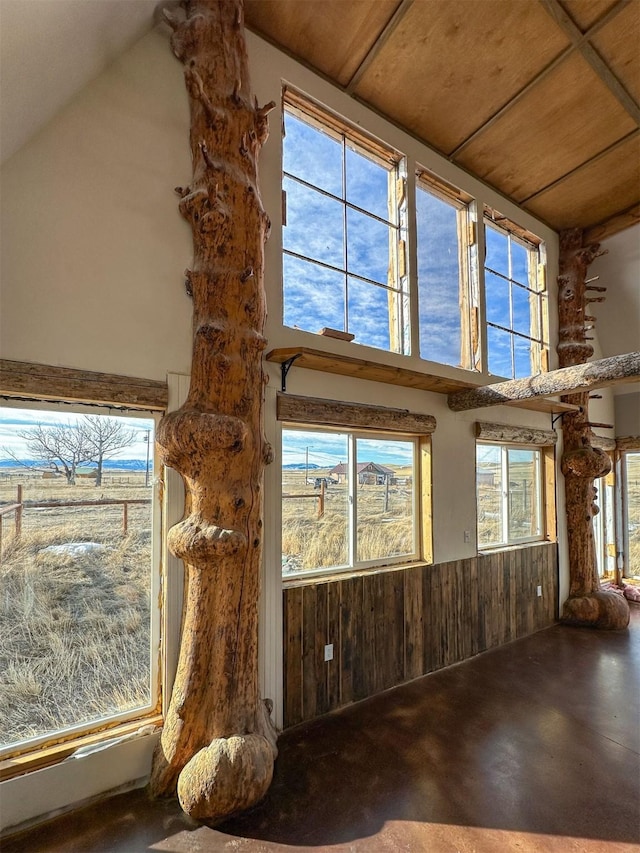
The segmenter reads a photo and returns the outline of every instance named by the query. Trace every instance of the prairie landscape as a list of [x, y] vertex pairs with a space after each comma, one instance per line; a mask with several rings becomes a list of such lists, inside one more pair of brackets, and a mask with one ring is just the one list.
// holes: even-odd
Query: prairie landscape
[[[99, 487], [91, 480], [78, 479], [76, 485], [68, 485], [63, 478], [43, 479], [41, 474], [13, 470], [0, 472], [0, 505], [14, 503], [21, 483], [23, 505], [21, 537], [16, 538], [14, 513], [3, 514], [0, 566], [0, 745], [10, 744], [150, 704], [151, 677], [150, 598], [152, 573], [151, 488], [145, 486], [145, 472], [106, 472]], [[53, 501], [64, 502], [92, 501], [100, 499], [149, 501], [128, 506], [126, 535], [123, 531], [123, 505], [30, 507], [31, 502]]]
[[[329, 469], [314, 468], [307, 476], [305, 470], [283, 470], [282, 562], [284, 575], [299, 571], [343, 566], [348, 563], [348, 486], [346, 482], [329, 483], [324, 492], [324, 514], [319, 518], [320, 490], [313, 487], [315, 478], [330, 478]], [[410, 479], [411, 469], [395, 466], [396, 482], [388, 486], [371, 483], [358, 484], [357, 496], [358, 516], [358, 560], [362, 561], [413, 554], [412, 533], [413, 488]]]

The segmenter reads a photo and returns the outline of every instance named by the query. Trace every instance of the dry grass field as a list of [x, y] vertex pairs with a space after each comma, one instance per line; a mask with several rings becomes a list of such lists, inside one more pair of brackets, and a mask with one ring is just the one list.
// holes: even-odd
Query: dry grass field
[[[320, 491], [313, 488], [313, 482], [305, 483], [305, 470], [283, 470], [283, 495], [289, 495], [283, 501], [282, 540], [283, 568], [285, 575], [294, 571], [343, 566], [348, 563], [348, 487], [346, 483], [330, 484], [325, 491], [325, 510], [322, 518], [318, 518]], [[390, 486], [359, 483], [357, 497], [358, 511], [357, 560], [364, 561], [412, 554], [414, 549], [412, 538], [412, 484], [403, 483], [411, 469], [396, 468], [396, 474], [401, 484]], [[328, 469], [314, 469], [308, 473], [310, 479], [329, 476]], [[313, 493], [313, 497], [298, 497]]]
[[628, 507], [627, 518], [629, 549], [629, 555], [628, 574], [630, 578], [640, 579], [640, 452], [626, 453], [626, 469], [627, 503]]
[[102, 486], [96, 488], [93, 481], [81, 480], [73, 487], [62, 479], [44, 480], [40, 475], [18, 472], [0, 475], [0, 503], [15, 502], [17, 482], [22, 482], [24, 507], [21, 538], [15, 539], [13, 514], [4, 515], [0, 576], [0, 744], [5, 745], [148, 704], [150, 700], [150, 663], [151, 504], [129, 506], [127, 536], [123, 535], [122, 506], [29, 508], [29, 501], [82, 501], [100, 499], [150, 499], [152, 490], [144, 485], [145, 473], [105, 474]]

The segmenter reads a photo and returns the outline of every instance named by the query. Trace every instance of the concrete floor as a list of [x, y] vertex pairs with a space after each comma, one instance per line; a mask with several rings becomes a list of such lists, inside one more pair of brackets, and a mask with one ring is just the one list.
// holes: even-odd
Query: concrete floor
[[557, 626], [283, 733], [274, 781], [266, 800], [251, 812], [215, 828], [196, 825], [184, 816], [174, 801], [149, 802], [143, 790], [125, 793], [4, 842], [2, 852], [129, 853], [187, 853], [240, 850], [244, 852], [308, 850], [325, 851], [415, 851], [456, 853], [618, 851], [640, 850], [640, 607], [632, 605], [632, 625], [628, 632], [601, 632]]

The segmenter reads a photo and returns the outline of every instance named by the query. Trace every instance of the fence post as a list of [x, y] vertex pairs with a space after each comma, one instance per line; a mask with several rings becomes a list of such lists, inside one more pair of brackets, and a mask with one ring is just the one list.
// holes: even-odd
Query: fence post
[[23, 487], [20, 483], [17, 487], [17, 492], [16, 503], [19, 505], [15, 512], [15, 539], [17, 540], [21, 537], [22, 527], [22, 520], [23, 506], [22, 502], [23, 498]]
[[325, 506], [325, 479], [323, 478], [321, 482], [321, 485], [319, 498], [318, 519], [322, 518], [324, 516]]
[[123, 500], [123, 535], [126, 535], [128, 530], [128, 502]]
[[0, 515], [0, 563], [2, 559], [2, 527], [3, 517], [4, 516]]

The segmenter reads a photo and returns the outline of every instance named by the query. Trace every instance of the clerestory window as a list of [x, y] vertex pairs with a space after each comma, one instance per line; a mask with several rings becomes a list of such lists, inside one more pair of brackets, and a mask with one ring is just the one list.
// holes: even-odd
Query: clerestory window
[[417, 230], [417, 258], [420, 354], [423, 359], [468, 369], [479, 369], [480, 363], [478, 327], [477, 268], [475, 244], [476, 227], [474, 206], [471, 197], [425, 170], [419, 170], [417, 177], [416, 200]]
[[508, 378], [524, 378], [548, 370], [547, 307], [544, 260], [544, 249], [539, 240], [515, 225], [495, 211], [485, 208], [485, 249], [484, 282], [486, 329], [487, 365], [489, 373]]
[[373, 347], [400, 353], [409, 353], [408, 281], [405, 266], [405, 244], [403, 239], [405, 182], [401, 177], [401, 156], [320, 111], [293, 93], [287, 91], [284, 104], [283, 179], [283, 321], [286, 326], [340, 337]]

